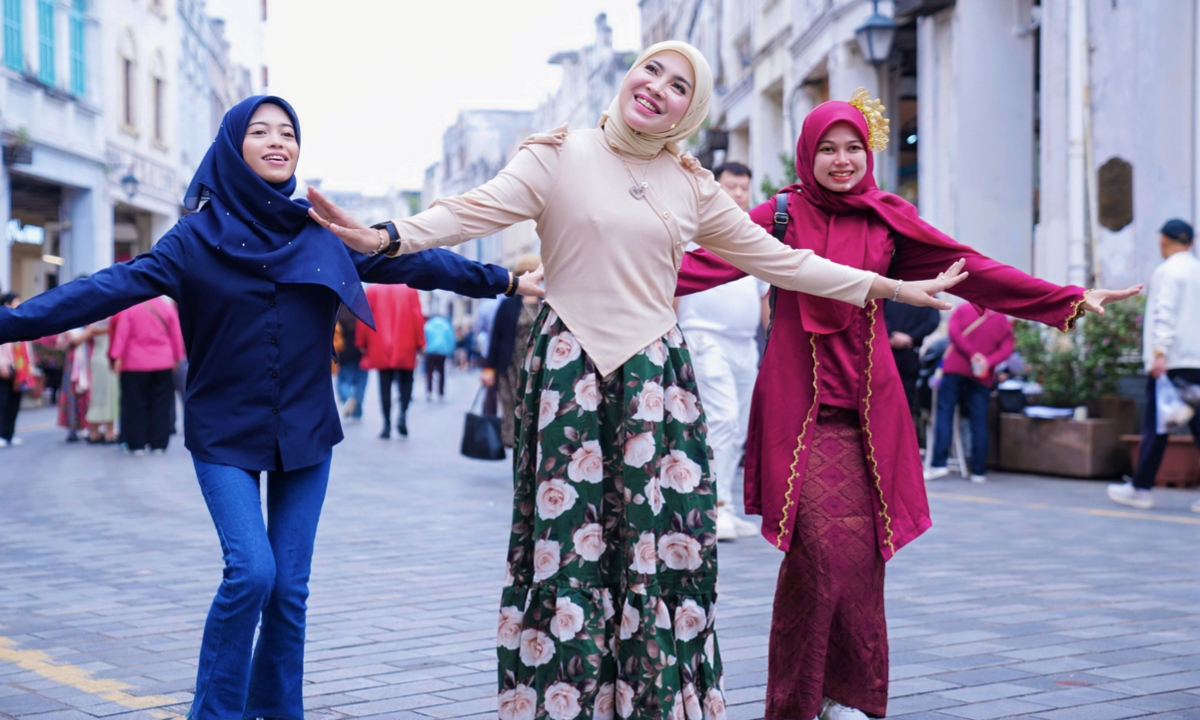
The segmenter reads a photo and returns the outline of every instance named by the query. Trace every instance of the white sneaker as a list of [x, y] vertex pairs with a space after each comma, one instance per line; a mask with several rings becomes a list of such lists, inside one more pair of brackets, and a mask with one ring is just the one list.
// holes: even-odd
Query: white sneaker
[[0, 448], [6, 448], [10, 447], [10, 442], [1, 438], [0, 439]]
[[350, 418], [357, 408], [358, 403], [357, 398], [351, 396], [345, 403], [343, 407], [343, 416], [346, 418]]
[[819, 716], [818, 720], [868, 720], [867, 716], [862, 712], [856, 709], [842, 705], [828, 698], [825, 698], [822, 710]]
[[731, 511], [721, 506], [718, 510], [718, 515], [716, 523], [717, 541], [734, 541], [738, 536], [737, 529], [733, 521]]
[[760, 530], [757, 524], [739, 516], [735, 513], [731, 511], [729, 515], [736, 530], [739, 537], [753, 537], [760, 534]]
[[977, 484], [982, 484], [986, 483], [986, 476], [981, 474], [970, 474], [970, 482]]
[[950, 473], [948, 467], [929, 467], [924, 472], [924, 478], [926, 482], [941, 479], [947, 477]]
[[1115, 502], [1142, 510], [1151, 510], [1154, 506], [1152, 491], [1148, 490], [1135, 488], [1132, 483], [1127, 481], [1123, 483], [1112, 483], [1107, 486], [1107, 495]]
[[13, 437], [10, 442], [11, 446], [16, 447], [22, 446], [24, 444], [24, 440], [19, 437]]
[[1200, 499], [1191, 504], [1191, 511], [1195, 513], [1200, 513]]

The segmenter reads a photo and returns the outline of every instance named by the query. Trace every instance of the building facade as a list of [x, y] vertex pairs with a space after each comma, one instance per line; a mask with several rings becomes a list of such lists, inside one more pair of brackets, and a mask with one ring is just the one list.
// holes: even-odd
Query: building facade
[[[235, 102], [262, 89], [263, 68], [248, 68], [228, 59], [233, 46], [224, 36], [229, 24], [209, 16], [203, 0], [104, 2], [97, 0], [1, 0], [4, 9], [3, 62], [0, 66], [0, 132], [5, 150], [0, 183], [0, 218], [6, 229], [5, 243], [0, 248], [0, 286], [28, 297], [147, 250], [180, 217], [182, 192], [211, 141], [223, 114]], [[259, 37], [257, 53], [261, 59], [261, 22], [254, 20], [248, 32]]]
[[744, 161], [770, 186], [782, 186], [804, 116], [827, 99], [847, 99], [860, 85], [885, 102], [892, 129], [888, 151], [876, 155], [876, 182], [916, 204], [923, 217], [947, 233], [997, 259], [1056, 282], [1116, 287], [1146, 281], [1158, 261], [1157, 228], [1169, 217], [1197, 218], [1200, 172], [1200, 6], [1196, 2], [1085, 0], [880, 0], [877, 10], [897, 23], [889, 60], [877, 67], [862, 57], [855, 34], [877, 7], [869, 0], [641, 0], [643, 43], [680, 38], [699, 46], [712, 63], [716, 85], [710, 127], [723, 133], [701, 133], [692, 146], [703, 159]]
[[[454, 123], [444, 130], [442, 141], [442, 158], [436, 165], [433, 179], [427, 177], [426, 186], [432, 193], [423, 195], [422, 199], [424, 208], [439, 197], [460, 195], [491, 180], [507, 164], [514, 145], [519, 145], [531, 132], [533, 112], [520, 110], [462, 110]], [[479, 262], [504, 264], [506, 260], [506, 237], [511, 231], [503, 231], [490, 236], [469, 241], [458, 247], [457, 252]]]
[[99, 7], [85, 0], [4, 0], [3, 62], [0, 66], [0, 123], [3, 147], [3, 170], [0, 174], [0, 221], [6, 229], [4, 244], [0, 248], [0, 285], [28, 297], [56, 286], [59, 282], [108, 264], [112, 255], [112, 221], [107, 196], [108, 185], [103, 118], [104, 95]]
[[113, 253], [110, 261], [125, 261], [147, 250], [180, 217], [176, 160], [179, 154], [178, 72], [181, 18], [164, 2], [101, 2], [101, 66], [106, 82], [103, 87], [104, 106], [105, 162], [108, 169], [108, 196], [112, 202]]
[[543, 133], [567, 122], [573, 130], [594, 127], [617, 93], [623, 78], [637, 54], [634, 50], [616, 50], [612, 45], [613, 32], [605, 14], [601, 13], [595, 19], [595, 41], [587, 46], [554, 54], [547, 62], [561, 67], [562, 75], [559, 87], [542, 102], [534, 112], [533, 129]]

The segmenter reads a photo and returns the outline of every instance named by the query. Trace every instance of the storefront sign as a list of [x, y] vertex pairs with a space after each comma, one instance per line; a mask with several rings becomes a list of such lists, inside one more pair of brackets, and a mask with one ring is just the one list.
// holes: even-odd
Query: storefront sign
[[14, 218], [9, 220], [6, 226], [6, 237], [9, 244], [18, 243], [36, 245], [42, 245], [45, 240], [45, 231], [43, 227], [32, 225], [26, 225], [22, 226], [19, 220]]

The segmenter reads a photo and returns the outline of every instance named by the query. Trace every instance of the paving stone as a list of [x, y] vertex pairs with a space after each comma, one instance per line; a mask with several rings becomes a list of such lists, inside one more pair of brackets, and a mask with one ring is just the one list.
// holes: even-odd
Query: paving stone
[[[1016, 717], [1049, 719], [1200, 718], [1200, 581], [1195, 572], [1196, 524], [1088, 514], [1075, 509], [1111, 510], [1101, 484], [994, 473], [983, 487], [950, 480], [929, 485], [934, 528], [888, 563], [887, 603], [891, 650], [890, 717], [915, 720]], [[410, 438], [385, 443], [375, 438], [379, 399], [369, 389], [365, 423], [346, 427], [347, 441], [337, 449], [313, 567], [306, 658], [307, 720], [495, 718], [495, 618], [510, 520], [509, 464], [469, 461], [456, 455], [463, 413], [479, 386], [474, 376], [451, 373], [446, 404], [416, 402], [410, 413]], [[179, 716], [188, 710], [204, 618], [220, 578], [222, 556], [185, 451], [176, 443], [164, 457], [130, 458], [108, 449], [64, 446], [57, 431], [23, 431], [28, 444], [6, 451], [0, 481], [0, 634], [22, 650], [39, 650], [52, 660], [129, 686], [128, 695], [162, 695]], [[759, 720], [763, 717], [771, 602], [782, 555], [754, 537], [721, 546], [721, 610], [717, 620], [725, 666], [729, 720]], [[0, 719], [106, 717], [133, 720], [154, 717], [0, 661]], [[1163, 489], [1150, 516], [1195, 520], [1188, 507], [1196, 492]], [[51, 412], [22, 413], [23, 425], [46, 423]]]

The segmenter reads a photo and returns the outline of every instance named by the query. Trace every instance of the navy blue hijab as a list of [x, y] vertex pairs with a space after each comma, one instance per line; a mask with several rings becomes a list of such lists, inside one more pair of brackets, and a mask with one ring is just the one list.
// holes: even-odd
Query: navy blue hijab
[[199, 240], [214, 249], [240, 270], [280, 283], [324, 285], [334, 291], [354, 315], [373, 328], [375, 323], [355, 266], [343, 241], [308, 217], [309, 202], [290, 199], [297, 183], [294, 175], [282, 184], [269, 183], [253, 171], [243, 158], [242, 147], [248, 125], [257, 108], [264, 103], [276, 104], [290, 116], [298, 146], [301, 138], [297, 114], [285, 100], [272, 96], [255, 96], [242, 101], [227, 112], [215, 138], [193, 178], [185, 196], [184, 206], [195, 211], [206, 198], [208, 203], [202, 211], [189, 216], [182, 222]]

